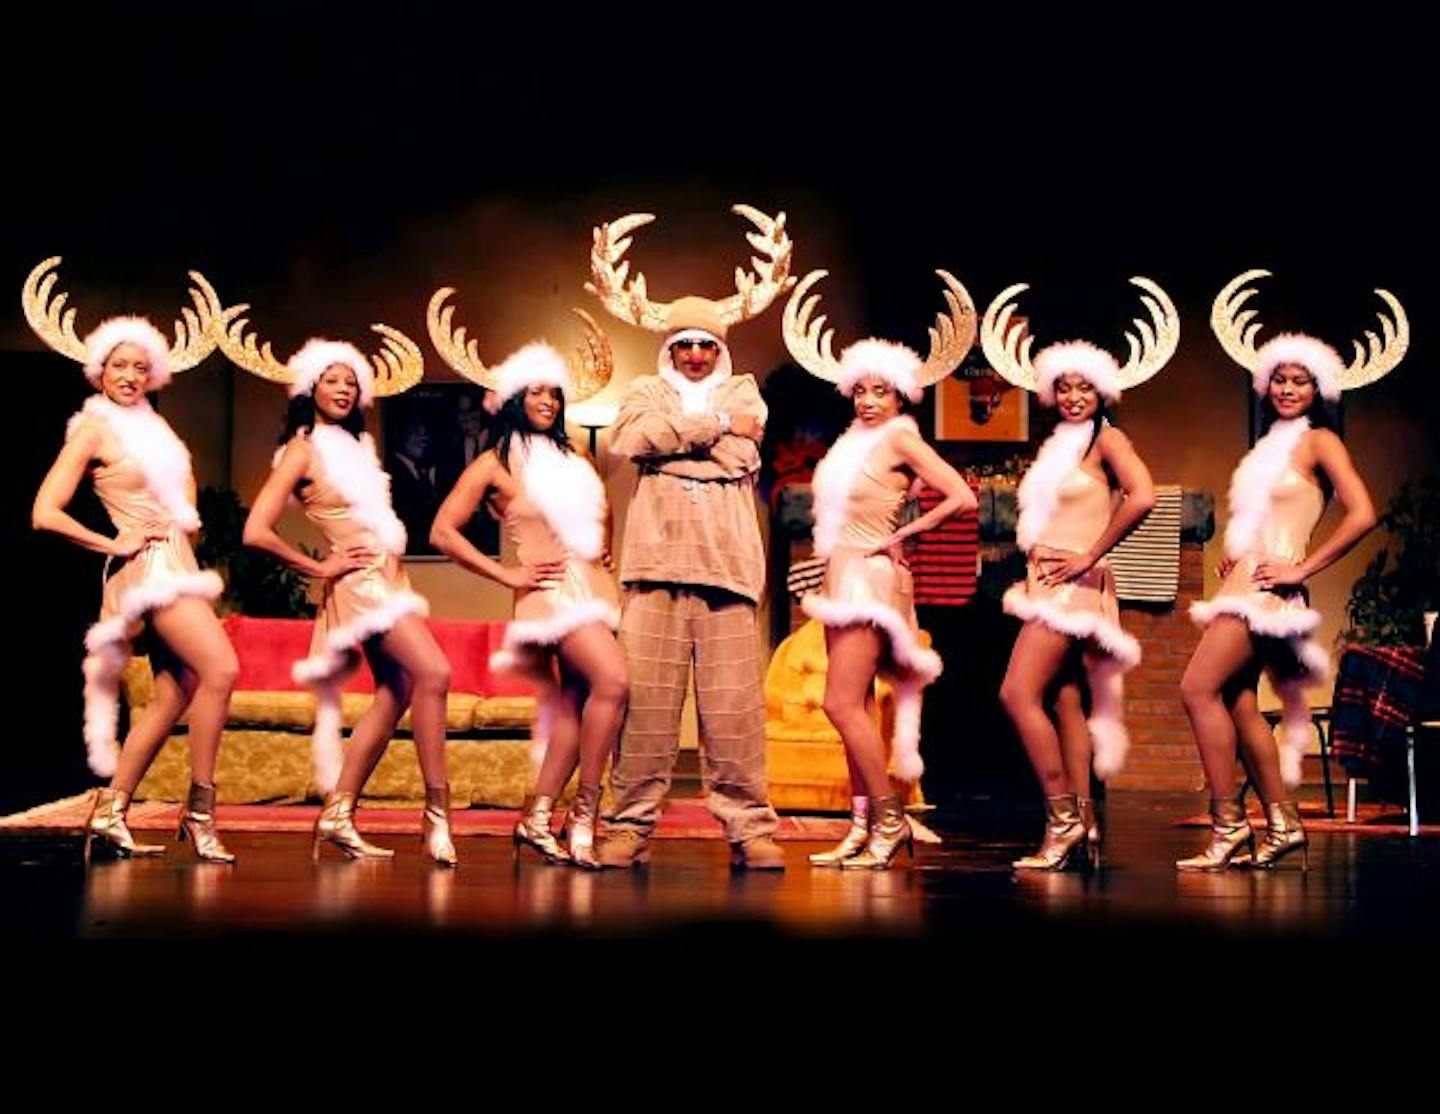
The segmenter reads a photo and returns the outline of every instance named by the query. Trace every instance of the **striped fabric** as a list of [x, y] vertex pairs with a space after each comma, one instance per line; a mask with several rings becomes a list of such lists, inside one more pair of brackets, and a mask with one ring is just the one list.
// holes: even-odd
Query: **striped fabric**
[[795, 561], [790, 565], [787, 576], [787, 588], [790, 594], [798, 599], [811, 592], [819, 590], [823, 582], [826, 569], [826, 559], [819, 557], [812, 557]]
[[1117, 594], [1120, 600], [1136, 602], [1172, 603], [1178, 595], [1180, 536], [1182, 509], [1182, 490], [1177, 484], [1156, 487], [1156, 503], [1151, 512], [1134, 531], [1111, 550], [1108, 559], [1115, 578]]
[[[976, 595], [979, 566], [979, 527], [977, 514], [966, 514], [954, 517], [917, 538], [910, 560], [914, 583], [914, 600], [917, 605], [942, 606], [963, 606]], [[939, 492], [926, 488], [919, 497], [919, 514], [925, 513], [940, 503], [943, 497]]]

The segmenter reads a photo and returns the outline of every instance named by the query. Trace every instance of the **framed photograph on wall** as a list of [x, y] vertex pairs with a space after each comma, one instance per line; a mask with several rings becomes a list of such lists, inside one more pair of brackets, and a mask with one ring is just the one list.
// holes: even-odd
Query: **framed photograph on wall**
[[[935, 411], [935, 438], [942, 441], [998, 442], [1027, 442], [1029, 438], [1029, 392], [1011, 385], [990, 368], [977, 342], [956, 372], [938, 384]], [[1023, 319], [1016, 318], [1013, 327], [1024, 327]]]
[[[491, 418], [483, 407], [484, 389], [468, 383], [426, 383], [382, 402], [382, 464], [390, 476], [392, 503], [407, 532], [406, 557], [440, 558], [428, 539], [435, 512], [465, 468], [482, 451]], [[482, 506], [465, 526], [464, 535], [482, 552], [491, 556], [500, 554], [499, 525]]]

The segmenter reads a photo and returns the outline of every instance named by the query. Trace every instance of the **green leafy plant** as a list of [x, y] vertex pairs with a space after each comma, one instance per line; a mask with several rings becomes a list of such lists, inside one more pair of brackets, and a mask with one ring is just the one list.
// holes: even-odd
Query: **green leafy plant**
[[247, 549], [243, 544], [243, 530], [248, 511], [234, 491], [207, 486], [198, 493], [197, 507], [204, 527], [195, 553], [201, 566], [219, 571], [226, 582], [226, 591], [220, 602], [221, 613], [233, 612], [256, 617], [312, 617], [316, 609], [309, 599], [307, 578], [267, 554]]
[[1379, 526], [1394, 542], [1378, 551], [1353, 586], [1346, 610], [1349, 625], [1341, 637], [1346, 642], [1388, 645], [1418, 644], [1424, 642], [1423, 612], [1440, 609], [1440, 483], [1430, 478], [1420, 483], [1406, 482], [1379, 518]]

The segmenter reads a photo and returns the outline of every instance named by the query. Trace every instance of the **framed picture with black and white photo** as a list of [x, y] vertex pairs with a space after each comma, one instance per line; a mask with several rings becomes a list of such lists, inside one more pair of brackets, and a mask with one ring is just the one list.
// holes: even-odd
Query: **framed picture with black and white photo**
[[[382, 462], [391, 479], [391, 493], [394, 510], [408, 531], [406, 557], [442, 559], [428, 541], [434, 514], [466, 467], [484, 450], [490, 417], [483, 404], [484, 388], [464, 383], [426, 383], [382, 402]], [[482, 506], [465, 526], [464, 535], [482, 552], [492, 556], [500, 554], [500, 526]]]

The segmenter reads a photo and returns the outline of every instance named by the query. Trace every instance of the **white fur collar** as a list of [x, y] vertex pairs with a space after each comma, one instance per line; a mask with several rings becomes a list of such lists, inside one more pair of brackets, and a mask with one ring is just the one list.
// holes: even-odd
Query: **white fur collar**
[[1233, 474], [1228, 496], [1229, 514], [1224, 541], [1226, 556], [1238, 560], [1249, 552], [1270, 509], [1272, 492], [1291, 462], [1295, 450], [1310, 425], [1308, 417], [1277, 421], [1242, 459]]
[[349, 505], [356, 519], [372, 532], [383, 547], [392, 554], [402, 555], [406, 547], [406, 530], [392, 509], [390, 495], [390, 478], [381, 467], [373, 440], [367, 432], [358, 439], [342, 428], [317, 422], [308, 439], [319, 457], [325, 478], [337, 489]]
[[164, 418], [155, 412], [146, 398], [130, 406], [122, 406], [97, 393], [87, 400], [79, 413], [72, 417], [67, 429], [68, 437], [85, 415], [104, 421], [116, 436], [125, 454], [133, 459], [144, 475], [147, 487], [181, 529], [188, 532], [198, 529], [200, 525], [198, 513], [190, 501], [191, 458], [187, 449]]
[[671, 367], [666, 366], [659, 369], [657, 373], [662, 380], [674, 388], [680, 396], [682, 405], [682, 413], [690, 416], [707, 414], [711, 411], [710, 401], [715, 389], [732, 374], [727, 367], [723, 368], [719, 367], [704, 379], [697, 381], [692, 381]]
[[512, 459], [520, 461], [521, 481], [525, 495], [539, 510], [554, 533], [571, 552], [586, 560], [597, 560], [603, 551], [603, 525], [606, 503], [604, 486], [594, 468], [579, 453], [565, 453], [548, 437], [528, 437], [521, 435], [511, 442]]
[[1041, 446], [1034, 462], [1027, 471], [1018, 489], [1017, 495], [1020, 511], [1017, 527], [1017, 544], [1021, 550], [1027, 552], [1037, 544], [1052, 516], [1058, 502], [1060, 485], [1081, 465], [1095, 431], [1092, 423], [1062, 421]]
[[856, 422], [835, 442], [817, 466], [812, 482], [814, 501], [814, 545], [817, 556], [828, 557], [836, 545], [845, 525], [848, 500], [852, 487], [873, 452], [884, 439], [897, 429], [907, 429], [918, 433], [918, 427], [911, 416], [901, 415], [876, 426], [867, 428]]

